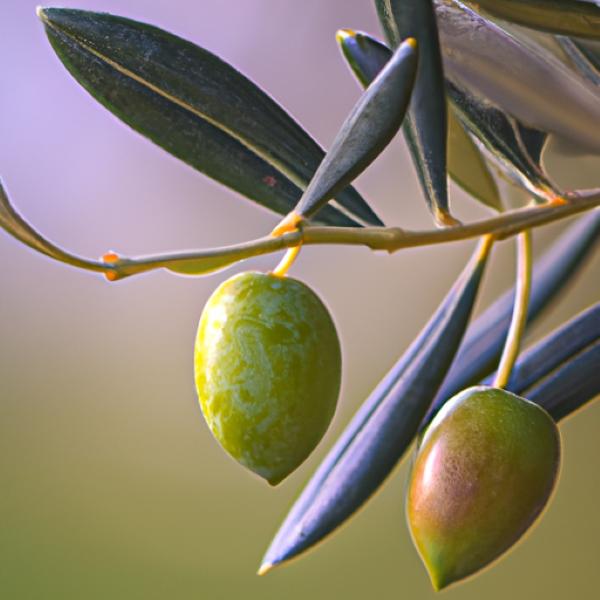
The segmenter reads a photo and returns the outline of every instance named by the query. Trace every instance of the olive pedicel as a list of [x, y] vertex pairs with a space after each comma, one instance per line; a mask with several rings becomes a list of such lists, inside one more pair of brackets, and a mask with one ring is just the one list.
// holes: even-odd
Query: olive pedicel
[[549, 414], [540, 406], [502, 389], [480, 386], [464, 390], [446, 403], [429, 426], [418, 449], [410, 479], [407, 500], [407, 516], [414, 542], [429, 572], [434, 587], [439, 590], [483, 568], [511, 547], [534, 522], [548, 502], [555, 484], [560, 464], [560, 439], [557, 426]]
[[229, 454], [244, 466], [276, 485], [302, 463], [322, 438], [334, 414], [340, 388], [341, 374], [341, 349], [335, 326], [327, 308], [313, 291], [303, 283], [293, 278], [255, 272], [246, 272], [234, 276], [220, 285], [208, 300], [201, 316], [195, 346], [195, 375], [196, 387], [203, 414], [214, 436]]

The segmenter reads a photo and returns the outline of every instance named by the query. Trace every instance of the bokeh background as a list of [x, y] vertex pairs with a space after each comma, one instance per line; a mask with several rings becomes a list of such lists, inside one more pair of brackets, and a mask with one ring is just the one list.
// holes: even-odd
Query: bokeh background
[[[332, 309], [343, 341], [344, 369], [342, 398], [333, 425], [312, 458], [279, 487], [273, 490], [230, 460], [211, 437], [195, 400], [192, 371], [192, 350], [197, 318], [209, 294], [232, 271], [196, 280], [160, 272], [114, 284], [46, 259], [0, 234], [2, 281], [0, 299], [0, 597], [18, 600], [173, 599], [432, 598], [434, 594], [409, 538], [402, 508], [407, 465], [399, 467], [384, 488], [351, 523], [303, 559], [262, 578], [254, 576], [259, 560], [297, 493], [361, 402], [417, 333], [465, 263], [474, 242], [402, 252], [391, 257], [359, 248], [306, 247], [292, 273], [316, 289]], [[32, 223], [66, 248], [94, 258], [110, 248], [129, 255], [223, 244], [261, 236], [276, 224], [276, 218], [188, 168], [128, 129], [94, 101], [74, 82], [53, 54], [35, 14], [35, 0], [1, 0], [0, 25], [0, 172], [14, 202]], [[360, 92], [338, 53], [333, 34], [342, 26], [379, 33], [371, 1], [200, 0], [62, 0], [61, 5], [108, 11], [154, 23], [203, 45], [240, 68], [292, 112], [323, 145], [327, 146]], [[596, 404], [563, 423], [564, 464], [557, 494], [537, 529], [492, 569], [444, 594], [450, 599], [593, 598], [600, 551], [600, 434], [600, 405]], [[387, 223], [426, 228], [430, 224], [403, 141], [398, 138], [357, 183]], [[532, 341], [599, 298], [598, 255], [532, 334]], [[513, 272], [512, 244], [499, 246], [486, 278], [479, 310], [510, 283]], [[597, 161], [570, 162], [559, 174], [566, 183], [599, 185]], [[484, 211], [453, 188], [455, 210], [464, 218], [483, 217]], [[561, 230], [555, 225], [535, 234], [538, 252]], [[245, 267], [270, 269], [278, 257], [251, 260]]]

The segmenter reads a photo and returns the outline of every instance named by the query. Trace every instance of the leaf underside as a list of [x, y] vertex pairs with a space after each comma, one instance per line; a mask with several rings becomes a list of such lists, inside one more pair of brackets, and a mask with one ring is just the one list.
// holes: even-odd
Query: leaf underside
[[468, 322], [477, 294], [492, 243], [487, 239], [480, 243], [473, 256], [453, 287], [418, 337], [366, 401], [329, 453], [295, 504], [263, 559], [263, 569], [288, 560], [311, 547], [335, 529], [356, 511], [382, 483], [409, 446], [416, 434], [420, 423], [455, 354]]
[[[428, 325], [392, 370], [363, 404], [319, 467], [292, 508], [263, 559], [263, 569], [288, 560], [313, 546], [333, 531], [356, 511], [382, 483], [402, 457], [412, 442], [416, 433], [409, 415], [414, 416], [415, 395], [406, 383], [420, 370], [427, 367], [429, 357], [424, 345], [439, 334], [444, 303]], [[422, 429], [446, 400], [459, 390], [478, 382], [493, 369], [501, 352], [511, 318], [514, 293], [511, 289], [470, 325], [458, 352], [439, 392], [434, 394], [438, 386], [429, 381], [429, 399], [435, 396], [432, 407], [416, 429]], [[529, 317], [531, 323], [574, 275], [594, 249], [600, 236], [600, 211], [594, 211], [573, 224], [550, 248], [535, 267]], [[541, 359], [545, 355], [538, 346], [530, 353], [524, 354], [528, 363], [518, 365], [516, 372], [523, 374], [534, 369], [541, 378], [551, 375], [565, 382], [565, 369], [573, 369], [571, 362], [575, 355], [581, 368], [588, 368], [597, 351], [588, 338], [579, 338], [561, 353], [551, 352], [552, 360]], [[584, 390], [581, 385], [575, 399], [566, 395], [565, 405], [554, 395], [550, 397], [558, 406], [551, 409], [554, 416], [559, 415], [561, 410], [567, 413], [592, 397], [591, 393], [599, 383], [597, 375]], [[535, 401], [544, 403], [535, 385], [529, 388]], [[577, 327], [586, 326], [579, 323], [568, 330], [575, 339]], [[444, 351], [446, 342], [438, 340], [436, 351]], [[523, 385], [533, 383], [524, 376], [520, 380]], [[588, 334], [597, 340], [597, 332]], [[599, 321], [595, 310], [596, 330]], [[552, 338], [552, 345], [560, 338]]]

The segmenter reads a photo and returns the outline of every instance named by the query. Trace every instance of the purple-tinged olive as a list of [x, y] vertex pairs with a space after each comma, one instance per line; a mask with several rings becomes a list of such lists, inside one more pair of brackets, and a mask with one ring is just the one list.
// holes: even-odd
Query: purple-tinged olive
[[426, 431], [417, 452], [410, 478], [407, 499], [407, 517], [413, 540], [428, 571], [435, 589], [439, 590], [476, 572], [490, 563], [510, 548], [531, 526], [547, 504], [556, 481], [560, 463], [560, 439], [557, 426], [548, 413], [538, 405], [502, 389], [481, 386], [470, 388], [456, 395], [443, 406]]
[[274, 485], [278, 483], [302, 463], [322, 438], [334, 414], [340, 387], [341, 373], [341, 350], [335, 326], [325, 305], [309, 287], [296, 279], [255, 272], [237, 274], [220, 285], [208, 301], [201, 316], [195, 346], [195, 377], [197, 391], [203, 413], [214, 436], [233, 458]]

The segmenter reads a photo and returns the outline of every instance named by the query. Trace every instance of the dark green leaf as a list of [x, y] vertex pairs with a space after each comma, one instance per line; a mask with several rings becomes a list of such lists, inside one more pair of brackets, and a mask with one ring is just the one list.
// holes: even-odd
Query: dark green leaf
[[578, 0], [467, 0], [467, 4], [472, 4], [476, 9], [480, 9], [495, 17], [532, 28], [551, 33], [600, 39], [600, 7], [593, 2]]
[[436, 222], [443, 225], [456, 224], [455, 220], [449, 215], [447, 185], [447, 133], [445, 87], [436, 19], [432, 0], [375, 0], [377, 10], [388, 41], [392, 48], [396, 48], [405, 38], [412, 37], [417, 39], [420, 51], [420, 58], [416, 82], [411, 104], [404, 128], [405, 135], [427, 202]]
[[436, 2], [436, 9], [446, 77], [462, 92], [497, 109], [529, 128], [552, 134], [587, 152], [600, 153], [600, 105], [595, 87], [584, 77], [531, 37], [517, 36], [481, 16], [456, 0], [446, 0]]
[[[495, 182], [489, 171], [481, 154], [450, 108], [448, 115], [448, 169], [451, 176], [463, 189], [483, 203], [497, 210], [501, 209], [502, 205], [498, 190]], [[387, 47], [368, 35], [350, 30], [342, 30], [336, 35], [343, 53], [353, 72], [362, 85], [366, 86], [373, 80], [389, 59], [392, 53]]]
[[[195, 168], [272, 210], [284, 215], [294, 207], [323, 157], [323, 152], [307, 133], [278, 105], [238, 71], [208, 51], [155, 27], [112, 15], [69, 9], [40, 9], [38, 14], [43, 21], [50, 41], [60, 58], [71, 73], [97, 100], [134, 129]], [[357, 220], [376, 225], [382, 224], [357, 192], [350, 188], [340, 193], [337, 200], [345, 208], [343, 213], [328, 207], [318, 216], [321, 222], [338, 225], [355, 225]]]
[[327, 456], [295, 504], [265, 555], [261, 572], [289, 559], [310, 548], [350, 517], [372, 494], [381, 484], [406, 451], [417, 432], [419, 424], [447, 370], [468, 322], [489, 252], [489, 240], [483, 240], [455, 284], [422, 332], [362, 406]]
[[415, 39], [403, 42], [394, 53], [383, 69], [364, 92], [342, 126], [331, 147], [308, 186], [296, 209], [298, 215], [309, 217], [318, 211], [320, 207], [361, 173], [381, 152], [396, 134], [401, 125], [410, 100], [416, 73], [418, 54]]
[[[514, 289], [511, 289], [499, 298], [470, 325], [460, 349], [448, 374], [436, 396], [428, 413], [421, 426], [422, 430], [444, 402], [461, 390], [477, 383], [495, 369], [503, 347], [511, 318], [514, 300]], [[532, 287], [528, 315], [528, 322], [532, 323], [579, 271], [584, 262], [593, 252], [600, 237], [600, 211], [595, 210], [581, 218], [567, 229], [534, 266]]]

